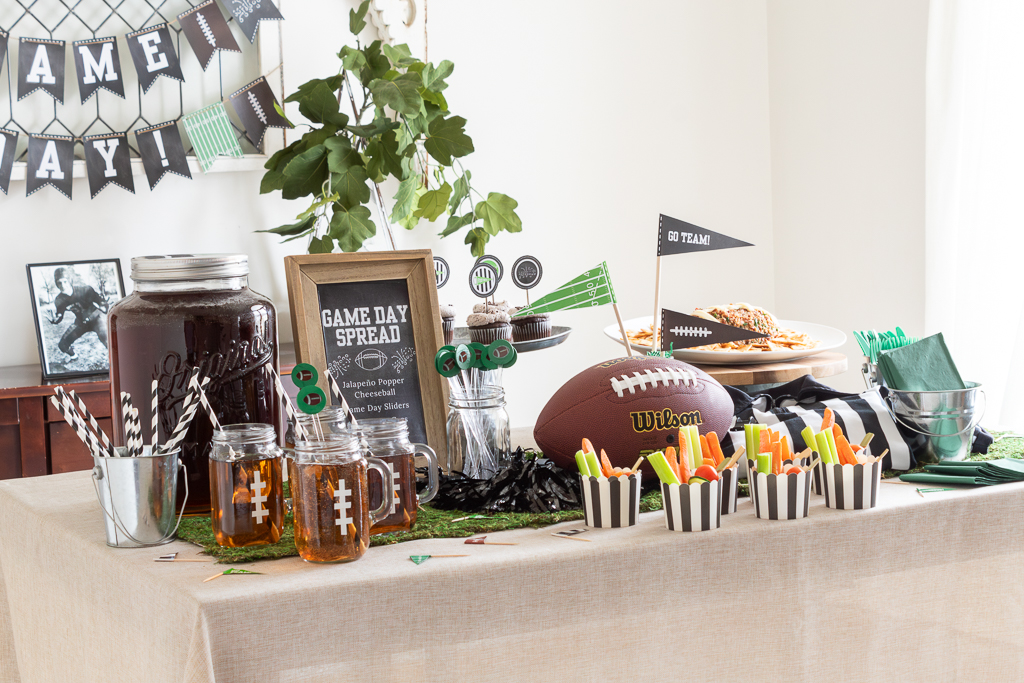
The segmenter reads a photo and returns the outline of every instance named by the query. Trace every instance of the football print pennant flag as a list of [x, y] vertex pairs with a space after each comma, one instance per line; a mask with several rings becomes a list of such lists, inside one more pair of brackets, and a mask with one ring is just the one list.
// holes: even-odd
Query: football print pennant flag
[[153, 190], [166, 173], [172, 173], [192, 180], [181, 136], [175, 121], [170, 121], [135, 131], [136, 141], [146, 174], [150, 189]]
[[602, 262], [599, 266], [581, 275], [541, 298], [529, 306], [519, 310], [515, 316], [535, 314], [616, 303], [615, 294], [610, 279], [606, 262]]
[[28, 135], [26, 196], [30, 196], [46, 185], [50, 185], [65, 195], [68, 199], [72, 199], [72, 169], [75, 139], [70, 136]]
[[226, 0], [226, 5], [229, 11], [238, 22], [240, 27], [250, 42], [254, 43], [260, 20], [283, 20], [284, 18], [271, 0]]
[[1, 28], [0, 30], [0, 70], [2, 70], [4, 61], [8, 50], [8, 38], [9, 34]]
[[83, 139], [86, 166], [91, 195], [92, 199], [109, 184], [114, 184], [134, 194], [134, 185], [128, 141], [126, 133], [89, 136]]
[[183, 117], [183, 122], [187, 134], [192, 143], [193, 149], [204, 173], [206, 173], [219, 156], [241, 158], [243, 155], [229, 118], [222, 102], [218, 102]]
[[16, 151], [16, 147], [19, 135], [16, 131], [11, 131], [6, 129], [0, 128], [0, 188], [6, 196], [8, 192]]
[[167, 23], [163, 23], [125, 35], [129, 50], [144, 92], [148, 91], [159, 76], [165, 76], [184, 83], [184, 78]]
[[124, 99], [124, 87], [118, 50], [115, 37], [73, 42], [73, 52], [81, 100], [83, 104], [95, 93], [102, 88]]
[[737, 239], [726, 236], [662, 214], [659, 220], [658, 256], [703, 251], [708, 251], [750, 246], [754, 245]]
[[65, 77], [65, 41], [28, 38], [21, 38], [19, 43], [18, 76], [18, 100], [22, 99], [36, 90], [41, 89], [48, 93], [58, 102], [63, 104]]
[[662, 309], [661, 348], [664, 352], [670, 348], [677, 349], [736, 341], [741, 341], [762, 338], [763, 334], [707, 320], [667, 309]]
[[237, 91], [230, 96], [230, 101], [245, 129], [246, 136], [258, 147], [261, 143], [268, 128], [290, 128], [294, 127], [276, 110], [277, 101], [265, 77], [261, 77]]
[[205, 72], [217, 50], [222, 50], [241, 53], [241, 51], [226, 21], [214, 0], [208, 0], [178, 15], [177, 19], [182, 30]]

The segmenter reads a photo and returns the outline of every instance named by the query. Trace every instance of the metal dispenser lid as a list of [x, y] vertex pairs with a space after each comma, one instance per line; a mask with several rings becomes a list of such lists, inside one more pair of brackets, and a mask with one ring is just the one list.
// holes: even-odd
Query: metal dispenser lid
[[205, 280], [242, 277], [249, 275], [248, 257], [244, 254], [174, 254], [136, 257], [131, 258], [131, 278], [135, 281], [182, 281]]

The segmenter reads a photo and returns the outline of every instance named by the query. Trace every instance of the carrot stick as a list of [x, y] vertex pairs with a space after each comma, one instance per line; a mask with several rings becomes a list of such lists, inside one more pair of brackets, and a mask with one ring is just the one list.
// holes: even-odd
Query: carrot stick
[[582, 449], [584, 453], [597, 453], [593, 445], [588, 438], [584, 437], [582, 440]]
[[776, 443], [771, 444], [772, 464], [772, 473], [778, 475], [782, 473], [782, 469], [781, 446], [777, 441]]
[[612, 477], [613, 468], [611, 463], [604, 449], [601, 449], [600, 456], [601, 469], [604, 476], [607, 477]]
[[771, 444], [770, 429], [764, 428], [760, 431], [759, 438], [759, 453], [771, 453]]
[[664, 456], [670, 468], [677, 478], [679, 478], [679, 464], [676, 455], [676, 449], [670, 446], [664, 450]]
[[826, 407], [824, 413], [822, 425], [820, 431], [824, 431], [832, 428], [835, 423], [834, 413], [831, 409]]
[[836, 446], [839, 457], [842, 464], [857, 465], [858, 461], [845, 436], [841, 434], [835, 435]]
[[691, 462], [691, 456], [689, 446], [689, 441], [688, 437], [684, 432], [684, 430], [680, 429], [679, 434], [679, 456], [680, 464], [688, 467]]
[[724, 459], [724, 455], [716, 432], [712, 431], [707, 434], [707, 441], [714, 460], [715, 460], [716, 466], [721, 464]]
[[789, 446], [788, 440], [788, 436], [783, 435], [780, 440], [781, 457], [783, 461], [788, 460], [792, 460], [792, 453]]
[[705, 435], [699, 435], [699, 439], [701, 450], [701, 459], [713, 458], [712, 457], [709, 444], [707, 439]]
[[778, 443], [780, 440], [780, 432], [771, 429], [770, 434], [771, 443]]

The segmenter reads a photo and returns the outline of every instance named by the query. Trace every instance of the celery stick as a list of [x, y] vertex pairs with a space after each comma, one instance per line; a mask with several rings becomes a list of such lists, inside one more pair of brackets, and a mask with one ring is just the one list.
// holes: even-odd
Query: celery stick
[[753, 438], [753, 425], [749, 424], [743, 424], [744, 428], [746, 452], [748, 459], [755, 455], [757, 451], [754, 445]]
[[686, 429], [690, 445], [691, 461], [691, 470], [696, 470], [702, 463], [703, 456], [700, 444], [698, 426], [692, 425]]
[[591, 476], [598, 477], [603, 477], [596, 453], [589, 452], [591, 453], [586, 453], [585, 458], [589, 468]]
[[586, 456], [582, 450], [579, 450], [575, 455], [576, 462], [580, 472], [584, 477], [590, 476], [590, 472], [589, 467], [586, 460]]
[[759, 473], [767, 475], [772, 473], [772, 453], [761, 453], [756, 456], [757, 470]]
[[806, 445], [813, 451], [817, 452], [819, 451], [813, 430], [809, 425], [802, 430], [801, 435]]
[[839, 459], [833, 433], [831, 429], [828, 429], [823, 432], [825, 435], [829, 446], [833, 464], [841, 464], [841, 460]]
[[670, 484], [680, 484], [679, 480], [669, 466], [663, 452], [659, 451], [647, 456], [648, 460], [663, 483]]
[[820, 432], [815, 436], [818, 447], [818, 452], [822, 461], [826, 464], [830, 464], [834, 463], [832, 454], [829, 447], [829, 443], [826, 435], [824, 432]]

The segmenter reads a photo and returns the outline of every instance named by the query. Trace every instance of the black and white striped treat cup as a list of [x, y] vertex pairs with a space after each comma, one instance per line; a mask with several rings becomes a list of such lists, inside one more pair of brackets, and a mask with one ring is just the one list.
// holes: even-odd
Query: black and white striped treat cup
[[721, 525], [723, 489], [721, 480], [704, 482], [700, 484], [669, 484], [661, 483], [666, 526], [671, 531], [689, 532], [694, 531], [706, 531], [718, 529]]
[[804, 471], [787, 475], [762, 474], [754, 470], [749, 480], [751, 497], [757, 518], [775, 520], [791, 520], [807, 517], [809, 505], [811, 473]]
[[882, 461], [877, 461], [872, 463], [852, 465], [822, 464], [817, 468], [822, 470], [825, 501], [827, 507], [844, 510], [857, 510], [875, 508], [882, 469]]
[[815, 495], [823, 495], [823, 486], [822, 484], [823, 468], [824, 463], [820, 462], [812, 469], [813, 475], [812, 490]]
[[734, 465], [733, 467], [723, 470], [720, 474], [722, 478], [721, 482], [722, 486], [722, 497], [721, 514], [731, 514], [736, 512], [738, 493], [739, 469], [739, 465]]
[[639, 471], [626, 477], [597, 477], [580, 475], [586, 526], [598, 528], [617, 528], [635, 525], [638, 521], [641, 492], [641, 474]]

